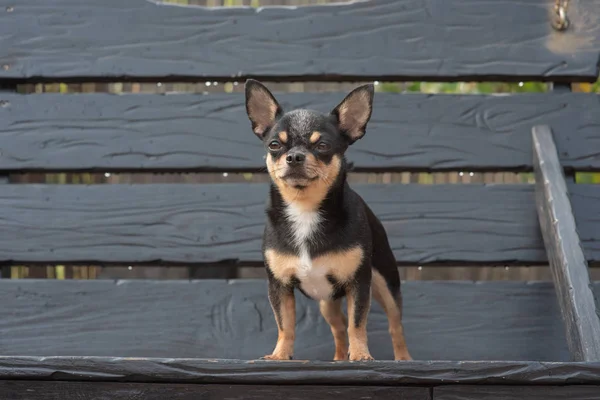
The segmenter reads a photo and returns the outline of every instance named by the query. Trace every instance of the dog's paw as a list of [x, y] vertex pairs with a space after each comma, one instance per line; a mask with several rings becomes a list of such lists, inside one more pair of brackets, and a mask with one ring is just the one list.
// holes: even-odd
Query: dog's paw
[[348, 359], [348, 355], [345, 353], [336, 353], [334, 356], [333, 361], [347, 361]]
[[395, 358], [395, 361], [411, 361], [413, 360], [411, 356], [409, 354], [405, 354]]
[[265, 355], [265, 356], [261, 358], [261, 360], [282, 361], [287, 361], [292, 360], [293, 357], [290, 355], [280, 354], [276, 354], [274, 353], [270, 355]]
[[374, 358], [367, 352], [364, 353], [358, 352], [354, 353], [350, 353], [349, 356], [349, 360], [352, 361], [374, 361]]

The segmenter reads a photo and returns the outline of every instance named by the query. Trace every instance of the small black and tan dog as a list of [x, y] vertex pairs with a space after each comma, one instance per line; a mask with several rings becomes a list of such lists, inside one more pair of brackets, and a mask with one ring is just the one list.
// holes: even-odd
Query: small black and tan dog
[[[386, 312], [396, 360], [410, 360], [403, 332], [400, 281], [395, 258], [389, 244], [384, 227], [359, 195], [350, 188], [346, 180], [347, 164], [344, 154], [348, 147], [364, 135], [371, 115], [374, 92], [373, 84], [355, 88], [330, 114], [322, 114], [311, 110], [301, 109], [284, 112], [272, 93], [257, 80], [247, 80], [245, 87], [247, 112], [254, 132], [263, 142], [267, 153], [266, 163], [272, 182], [267, 210], [267, 220], [264, 233], [263, 250], [269, 283], [268, 295], [278, 327], [278, 340], [273, 353], [263, 358], [273, 360], [290, 360], [293, 355], [295, 335], [295, 303], [294, 290], [298, 289], [308, 297], [319, 301], [321, 313], [330, 326], [335, 342], [334, 360], [373, 360], [368, 347], [366, 323], [371, 301], [371, 294]], [[347, 299], [349, 325], [341, 306], [344, 295]]]

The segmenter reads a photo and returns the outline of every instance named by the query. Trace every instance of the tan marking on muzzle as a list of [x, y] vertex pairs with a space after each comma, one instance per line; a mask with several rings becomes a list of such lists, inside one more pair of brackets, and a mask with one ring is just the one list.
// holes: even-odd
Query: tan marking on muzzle
[[281, 177], [287, 173], [288, 166], [283, 155], [278, 160], [274, 160], [270, 153], [267, 156], [267, 168], [272, 179], [286, 203], [291, 204], [293, 203], [304, 211], [313, 211], [317, 209], [326, 196], [331, 186], [336, 180], [341, 168], [341, 158], [335, 155], [330, 163], [326, 164], [318, 160], [311, 153], [307, 153], [304, 167], [309, 177], [316, 177], [316, 179], [308, 182], [306, 187], [302, 189], [298, 189], [290, 185]]

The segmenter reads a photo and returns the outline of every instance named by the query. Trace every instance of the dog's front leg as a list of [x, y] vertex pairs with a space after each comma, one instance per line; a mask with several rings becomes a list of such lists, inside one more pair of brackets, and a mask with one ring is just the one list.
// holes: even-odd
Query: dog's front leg
[[269, 287], [268, 291], [270, 304], [273, 310], [278, 328], [278, 337], [276, 346], [272, 354], [262, 358], [269, 360], [292, 360], [294, 349], [296, 312], [295, 307], [295, 298], [293, 288], [282, 285], [275, 277], [270, 277], [269, 282]]
[[347, 297], [349, 324], [348, 328], [349, 346], [349, 361], [356, 361], [373, 360], [368, 348], [367, 329], [367, 318], [370, 307], [371, 299], [371, 290], [370, 286], [371, 280], [371, 271], [361, 266], [357, 278], [350, 286], [347, 291]]

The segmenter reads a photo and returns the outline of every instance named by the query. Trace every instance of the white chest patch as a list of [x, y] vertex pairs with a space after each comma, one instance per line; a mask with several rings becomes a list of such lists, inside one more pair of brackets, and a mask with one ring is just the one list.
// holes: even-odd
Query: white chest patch
[[293, 205], [289, 205], [286, 210], [287, 216], [292, 225], [292, 229], [293, 235], [292, 239], [299, 252], [300, 263], [297, 268], [296, 275], [300, 282], [301, 287], [304, 292], [314, 299], [323, 300], [327, 299], [331, 296], [332, 290], [332, 286], [327, 278], [328, 266], [324, 265], [315, 265], [312, 260], [308, 250], [308, 244], [311, 240], [315, 240], [315, 236], [318, 226], [321, 221], [321, 217], [318, 212], [310, 211], [304, 211]]
[[321, 218], [318, 212], [310, 211], [305, 211], [292, 204], [287, 207], [286, 210], [287, 217], [292, 225], [293, 238], [295, 245], [299, 248], [306, 247], [307, 243], [312, 239], [316, 231]]

